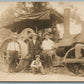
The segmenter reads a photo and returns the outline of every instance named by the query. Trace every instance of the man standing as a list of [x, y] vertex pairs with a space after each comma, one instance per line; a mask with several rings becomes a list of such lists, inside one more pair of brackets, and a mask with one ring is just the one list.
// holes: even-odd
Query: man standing
[[32, 35], [32, 39], [29, 40], [29, 53], [32, 59], [34, 60], [36, 55], [40, 54], [41, 48], [40, 49], [41, 41], [37, 40], [37, 34], [33, 33]]
[[13, 41], [8, 44], [7, 49], [7, 53], [9, 57], [8, 56], [9, 60], [9, 71], [10, 73], [15, 71], [15, 69], [17, 65], [17, 63], [18, 55], [20, 51], [20, 47], [18, 42], [17, 41], [17, 36], [13, 36]]
[[27, 33], [27, 40], [26, 38], [25, 42], [27, 45], [29, 41], [30, 38], [31, 40], [31, 32], [29, 30]]
[[[49, 33], [47, 32], [44, 34], [45, 40], [42, 42], [42, 46], [41, 47], [44, 50], [42, 52], [43, 61], [45, 62], [43, 64], [46, 71], [48, 72], [47, 70], [51, 69], [52, 66], [52, 56], [54, 55], [54, 50], [53, 49], [55, 49], [53, 48], [54, 47], [54, 42], [49, 38]], [[46, 70], [46, 69], [48, 69]]]

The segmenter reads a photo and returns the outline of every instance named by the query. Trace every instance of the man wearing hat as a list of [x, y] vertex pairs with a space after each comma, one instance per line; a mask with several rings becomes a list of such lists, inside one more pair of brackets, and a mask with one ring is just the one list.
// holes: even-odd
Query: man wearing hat
[[37, 39], [37, 34], [33, 33], [32, 35], [32, 39], [29, 40], [29, 53], [32, 59], [34, 60], [36, 55], [38, 55], [40, 52], [41, 47], [40, 49], [41, 42], [38, 40]]
[[40, 55], [36, 55], [35, 58], [37, 58], [33, 61], [32, 61], [31, 65], [30, 65], [34, 74], [39, 73], [43, 74], [43, 68], [42, 64], [40, 60]]
[[[43, 41], [41, 47], [43, 51], [42, 50], [42, 55], [44, 63], [43, 62], [45, 70], [49, 68], [50, 69], [52, 65], [52, 56], [54, 52], [53, 51], [54, 47], [54, 43], [49, 37], [49, 33], [47, 32], [45, 32], [44, 35], [45, 40]], [[47, 70], [47, 72], [48, 72], [48, 71]]]
[[9, 61], [9, 71], [10, 73], [15, 71], [15, 70], [17, 63], [18, 55], [20, 51], [20, 47], [18, 42], [17, 41], [17, 36], [15, 34], [12, 38], [13, 41], [10, 42], [7, 47], [7, 53]]

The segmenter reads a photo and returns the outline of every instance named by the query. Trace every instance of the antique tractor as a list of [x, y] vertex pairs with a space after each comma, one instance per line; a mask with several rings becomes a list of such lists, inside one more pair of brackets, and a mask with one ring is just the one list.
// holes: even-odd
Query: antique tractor
[[69, 31], [70, 25], [70, 9], [68, 8], [64, 10], [64, 35], [63, 39], [59, 41], [58, 46], [59, 46], [56, 51], [57, 55], [61, 57], [62, 59], [63, 57], [62, 63], [64, 63], [68, 70], [76, 74], [78, 74], [81, 70], [83, 73], [84, 67], [84, 22], [81, 23], [82, 27], [81, 25], [82, 30], [81, 34], [73, 35], [74, 36], [70, 35]]
[[20, 52], [21, 50], [20, 55], [18, 58], [16, 69], [15, 71], [18, 72], [24, 69], [26, 65], [25, 66], [26, 61], [22, 59], [27, 59], [28, 50], [28, 46], [27, 45], [24, 41], [27, 37], [27, 33], [29, 32], [34, 33], [34, 31], [30, 28], [26, 28], [28, 29], [24, 29], [20, 34], [14, 33], [12, 34], [8, 37], [1, 41], [0, 46], [0, 70], [5, 71], [7, 72], [8, 70], [8, 63], [9, 65], [8, 61], [7, 57], [8, 59], [7, 50], [7, 45], [13, 40], [12, 36], [15, 35], [18, 37], [17, 41], [20, 46]]
[[[62, 40], [59, 40], [58, 45], [58, 47], [56, 49], [56, 53], [59, 57], [63, 58], [62, 63], [66, 66], [68, 70], [74, 73], [79, 73], [79, 72], [84, 70], [84, 31], [83, 33], [84, 29], [84, 22], [82, 22], [82, 30], [81, 34], [75, 35], [73, 36], [69, 34], [70, 22], [70, 9], [68, 8], [67, 7], [64, 11], [64, 36]], [[24, 59], [28, 52], [28, 49], [26, 43], [24, 43], [25, 38], [23, 38], [27, 36], [25, 36], [26, 34], [24, 31], [19, 35], [20, 37], [18, 41], [21, 47], [21, 57], [19, 62], [16, 68], [16, 71], [20, 71], [21, 70], [25, 67], [24, 65], [25, 61], [21, 59]], [[10, 38], [8, 38], [4, 40], [0, 43], [0, 67], [1, 65], [0, 69], [4, 69], [2, 70], [8, 69], [6, 68], [7, 66], [5, 65], [8, 65], [6, 61], [7, 56], [6, 52], [7, 44], [12, 41], [12, 40], [11, 36]], [[24, 30], [27, 31], [27, 29]]]

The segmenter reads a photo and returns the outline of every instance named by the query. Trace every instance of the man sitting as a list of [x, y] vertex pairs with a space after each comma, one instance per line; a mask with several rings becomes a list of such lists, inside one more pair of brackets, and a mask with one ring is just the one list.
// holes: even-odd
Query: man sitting
[[38, 55], [34, 56], [36, 57], [36, 60], [32, 61], [31, 65], [30, 65], [34, 74], [39, 73], [43, 74], [43, 68], [42, 64], [40, 60], [40, 56]]

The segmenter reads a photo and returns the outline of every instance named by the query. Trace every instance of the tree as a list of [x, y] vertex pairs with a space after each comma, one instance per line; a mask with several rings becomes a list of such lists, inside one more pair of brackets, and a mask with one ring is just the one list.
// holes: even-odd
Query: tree
[[6, 24], [9, 22], [11, 22], [16, 16], [15, 17], [15, 12], [14, 8], [13, 8], [9, 6], [9, 8], [7, 8], [1, 16], [0, 21], [0, 23], [1, 25]]
[[[2, 16], [3, 17], [5, 18], [2, 18], [3, 25], [4, 24], [6, 23], [4, 22], [10, 22], [8, 23], [12, 22], [13, 19], [19, 17], [17, 16], [28, 14], [37, 13], [43, 11], [47, 9], [49, 9], [48, 6], [49, 2], [17, 2], [15, 8], [9, 7]], [[56, 39], [58, 39], [59, 36], [58, 32], [56, 32], [56, 36], [58, 36]], [[56, 31], [57, 31], [57, 30], [56, 29]]]
[[48, 2], [32, 2], [33, 6], [34, 13], [35, 12], [39, 12], [43, 10], [47, 9]]
[[80, 24], [81, 22], [81, 18], [79, 14], [77, 12], [78, 8], [73, 5], [72, 3], [66, 2], [60, 2], [58, 3], [59, 7], [61, 7], [63, 10], [68, 7], [69, 8], [71, 9], [71, 16], [72, 22], [73, 20], [76, 24]]
[[16, 9], [17, 16], [18, 15], [23, 14], [27, 14], [25, 13], [29, 14], [43, 11], [43, 10], [47, 9], [48, 2], [17, 2]]
[[48, 8], [47, 7], [48, 2], [17, 2], [15, 8], [13, 6], [9, 6], [1, 16], [0, 21], [1, 26], [2, 25], [8, 23], [6, 22], [10, 22], [15, 18], [21, 15], [25, 14], [29, 14], [39, 12]]

